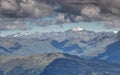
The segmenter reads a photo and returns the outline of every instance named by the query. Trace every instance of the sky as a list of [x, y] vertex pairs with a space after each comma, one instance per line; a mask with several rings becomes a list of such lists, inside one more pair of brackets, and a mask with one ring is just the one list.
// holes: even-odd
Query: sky
[[[58, 32], [63, 32], [71, 28], [78, 26], [87, 30], [98, 32], [102, 32], [103, 31], [105, 32], [120, 31], [120, 0], [63, 0], [65, 1], [59, 0], [1, 0], [0, 3], [0, 36], [5, 36], [17, 33], [19, 32], [23, 34], [28, 32], [32, 33], [39, 32], [43, 33], [44, 32], [53, 32], [51, 31]], [[23, 20], [27, 18], [31, 18], [35, 20]], [[91, 22], [84, 21], [87, 20]], [[77, 23], [76, 21], [77, 19]], [[20, 19], [22, 20], [19, 20]]]
[[104, 32], [102, 31], [106, 32], [119, 31], [120, 31], [120, 30], [119, 26], [118, 28], [107, 28], [103, 25], [105, 25], [105, 23], [101, 21], [97, 22], [98, 21], [94, 22], [96, 21], [92, 22], [86, 22], [83, 21], [79, 22], [69, 23], [65, 23], [58, 25], [55, 24], [53, 25], [42, 26], [34, 25], [34, 22], [32, 25], [30, 21], [30, 23], [26, 22], [27, 23], [29, 28], [25, 30], [5, 30], [0, 32], [0, 36], [5, 36], [17, 33], [21, 33], [22, 34], [30, 32], [31, 33], [39, 32], [43, 33], [55, 31], [53, 32], [63, 32], [67, 30], [78, 26], [87, 30], [97, 32]]

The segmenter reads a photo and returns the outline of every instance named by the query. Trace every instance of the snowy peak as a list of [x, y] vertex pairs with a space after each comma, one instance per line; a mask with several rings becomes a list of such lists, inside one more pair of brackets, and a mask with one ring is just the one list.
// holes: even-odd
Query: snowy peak
[[83, 31], [84, 29], [78, 26], [71, 29], [73, 31]]
[[11, 35], [5, 36], [8, 37], [17, 37], [26, 38], [24, 37], [29, 38], [33, 38], [40, 37], [42, 33], [38, 32], [32, 33], [28, 32], [24, 33], [17, 32], [19, 33], [16, 33]]
[[113, 31], [114, 34], [116, 34], [120, 31]]

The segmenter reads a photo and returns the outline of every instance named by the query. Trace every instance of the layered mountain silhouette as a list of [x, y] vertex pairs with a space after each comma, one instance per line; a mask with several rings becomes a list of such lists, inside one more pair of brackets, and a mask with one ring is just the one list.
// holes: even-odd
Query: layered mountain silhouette
[[98, 62], [94, 61], [86, 60], [82, 59], [77, 56], [67, 54], [53, 53], [47, 53], [45, 54], [40, 54], [32, 56], [26, 57], [0, 57], [0, 75], [27, 75], [25, 74], [30, 75], [98, 75], [96, 74], [101, 75], [119, 75], [120, 71], [120, 65], [112, 64], [101, 61], [96, 61]]
[[[94, 56], [100, 53], [104, 52], [105, 48], [110, 44], [115, 42], [116, 41], [115, 36], [118, 35], [112, 32], [100, 32], [96, 33], [92, 31], [89, 31], [79, 27], [75, 27], [75, 28], [70, 29], [64, 32], [59, 32], [41, 33], [33, 33], [19, 34], [19, 33], [11, 35], [1, 38], [0, 51], [1, 51], [0, 54], [3, 55], [29, 55], [38, 53], [51, 52], [61, 52], [73, 54], [87, 56]], [[112, 41], [109, 41], [110, 40]]]
[[100, 54], [96, 57], [94, 58], [97, 59], [106, 60], [106, 61], [115, 63], [119, 63], [120, 65], [120, 57], [119, 59], [120, 55], [120, 39], [118, 37], [120, 36], [118, 34], [117, 38], [118, 38], [118, 41], [111, 44], [106, 47], [106, 51], [104, 53]]
[[109, 62], [118, 63], [119, 63], [119, 44], [120, 46], [119, 37], [119, 31], [118, 33], [108, 32], [100, 32], [96, 33], [92, 31], [90, 31], [83, 29], [81, 31], [81, 28], [77, 27], [70, 29], [64, 32], [60, 32], [42, 33], [36, 33], [16, 34], [10, 35], [5, 37], [1, 37], [0, 40], [1, 41], [0, 46], [0, 55], [3, 56], [27, 56], [42, 53], [46, 53], [46, 52], [50, 53], [54, 53], [58, 52], [63, 53], [68, 53], [73, 55], [77, 55], [83, 58], [88, 59], [96, 58], [100, 60], [104, 60], [103, 59]]

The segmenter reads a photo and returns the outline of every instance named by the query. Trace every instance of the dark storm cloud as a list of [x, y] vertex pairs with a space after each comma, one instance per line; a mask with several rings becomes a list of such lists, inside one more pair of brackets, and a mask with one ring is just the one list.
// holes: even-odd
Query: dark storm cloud
[[0, 3], [0, 12], [3, 17], [39, 17], [45, 15], [47, 15], [50, 11], [51, 13], [51, 7], [43, 3], [39, 2], [36, 0], [1, 0]]
[[[87, 21], [97, 21], [95, 20], [100, 21], [105, 21], [105, 24], [106, 28], [115, 28], [120, 27], [120, 23], [119, 25], [120, 19], [120, 0], [64, 0], [64, 2], [61, 0], [58, 1], [62, 4], [62, 9], [63, 7], [62, 11], [66, 12], [66, 13], [77, 15], [76, 17], [72, 17], [73, 18], [72, 21], [77, 21], [75, 20], [80, 21], [82, 20]], [[71, 18], [70, 16], [70, 20]]]
[[79, 15], [84, 16], [90, 18], [96, 18], [111, 16], [120, 16], [120, 0], [0, 0], [0, 11], [1, 15], [0, 16], [3, 17], [38, 17], [50, 14], [50, 13], [55, 10], [54, 9], [53, 5], [58, 5], [55, 7], [60, 6], [61, 8], [60, 10], [59, 8], [57, 12], [65, 12], [69, 14]]

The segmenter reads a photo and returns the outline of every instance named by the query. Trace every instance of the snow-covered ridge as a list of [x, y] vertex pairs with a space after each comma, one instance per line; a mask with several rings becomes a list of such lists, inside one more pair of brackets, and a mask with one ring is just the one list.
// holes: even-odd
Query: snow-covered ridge
[[113, 31], [114, 34], [116, 34], [120, 31]]
[[8, 37], [34, 37], [32, 38], [36, 37], [40, 37], [42, 33], [41, 32], [29, 33], [31, 32], [21, 33], [19, 32], [11, 35], [5, 36]]
[[73, 28], [70, 30], [77, 31], [81, 31], [85, 29], [83, 28], [82, 28], [79, 26]]
[[114, 32], [97, 32], [86, 30], [78, 26], [73, 28], [66, 30], [68, 31], [62, 32], [51, 32], [43, 33], [39, 32], [31, 33], [28, 32], [23, 34], [22, 33], [18, 33], [6, 36], [6, 37], [11, 38], [15, 37], [16, 38], [29, 38], [27, 39], [32, 38], [36, 38], [41, 40], [46, 39], [51, 39], [56, 40], [60, 42], [66, 39], [78, 39], [84, 41], [88, 41], [92, 39], [96, 38], [100, 37], [98, 38], [104, 37], [108, 37], [117, 36], [117, 32], [112, 33]]
[[16, 37], [20, 38], [18, 37], [25, 38], [42, 38], [40, 39], [45, 38], [43, 39], [47, 38], [58, 39], [60, 40], [62, 37], [62, 39], [69, 38], [80, 38], [78, 39], [82, 38], [81, 39], [89, 38], [87, 37], [92, 38], [99, 36], [100, 35], [101, 37], [104, 33], [105, 34], [110, 36], [117, 35], [118, 31], [108, 32], [97, 32], [86, 30], [85, 29], [78, 26], [77, 27], [73, 27], [73, 28], [66, 30], [68, 31], [62, 32], [51, 32], [43, 33], [39, 32], [31, 33], [30, 32], [24, 33], [18, 33], [6, 36], [7, 37]]

